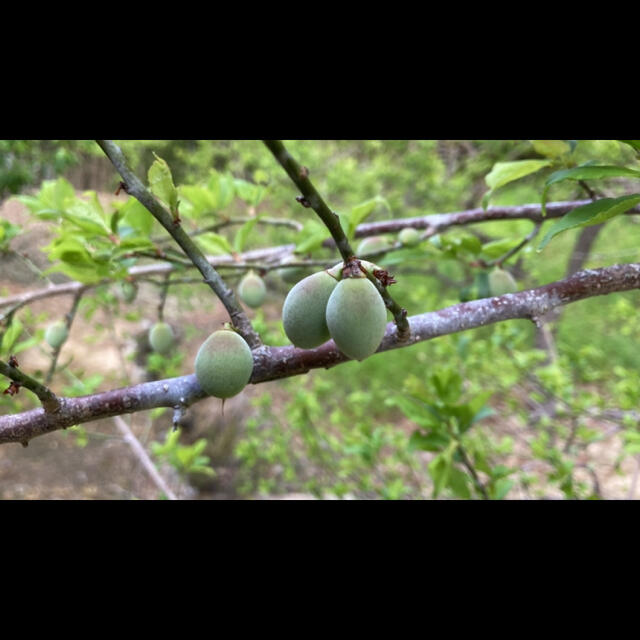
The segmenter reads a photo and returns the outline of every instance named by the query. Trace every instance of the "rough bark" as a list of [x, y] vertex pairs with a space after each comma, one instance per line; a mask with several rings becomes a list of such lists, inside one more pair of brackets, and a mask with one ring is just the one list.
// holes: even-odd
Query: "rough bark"
[[[566, 279], [537, 288], [516, 293], [458, 304], [441, 310], [410, 317], [411, 335], [408, 341], [399, 341], [395, 324], [389, 323], [378, 353], [411, 345], [440, 336], [518, 318], [536, 320], [554, 308], [594, 296], [640, 288], [640, 262], [582, 271]], [[13, 442], [27, 442], [34, 437], [67, 427], [108, 417], [160, 407], [185, 407], [206, 397], [193, 374], [181, 377], [153, 382], [78, 398], [60, 398], [61, 408], [54, 414], [48, 414], [41, 408], [19, 414], [0, 416], [0, 443]], [[255, 384], [302, 374], [316, 368], [329, 368], [349, 360], [330, 341], [316, 349], [304, 350], [291, 347], [261, 347], [253, 351], [254, 365], [251, 383]]]

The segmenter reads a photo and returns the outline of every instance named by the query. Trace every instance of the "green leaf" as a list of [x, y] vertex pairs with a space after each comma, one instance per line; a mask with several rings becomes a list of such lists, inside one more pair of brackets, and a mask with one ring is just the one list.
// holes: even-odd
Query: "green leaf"
[[181, 186], [179, 192], [182, 197], [190, 202], [193, 206], [192, 215], [197, 218], [204, 213], [213, 213], [217, 211], [219, 207], [219, 188], [214, 191], [202, 186]]
[[463, 499], [470, 499], [471, 495], [468, 484], [469, 480], [468, 476], [463, 472], [453, 466], [450, 471], [449, 482], [449, 486], [455, 495]]
[[485, 181], [491, 190], [484, 195], [482, 203], [484, 209], [486, 209], [490, 198], [496, 190], [511, 182], [536, 172], [543, 168], [551, 165], [551, 161], [547, 160], [522, 160], [511, 162], [499, 162], [495, 164], [490, 173], [486, 176]]
[[217, 201], [217, 209], [222, 210], [231, 203], [236, 193], [235, 189], [233, 176], [226, 174], [220, 174], [213, 170], [211, 170], [211, 176], [206, 186], [216, 195]]
[[234, 250], [238, 253], [242, 252], [245, 245], [246, 241], [256, 224], [263, 215], [259, 215], [243, 224], [236, 233], [234, 237]]
[[630, 146], [635, 150], [639, 152], [640, 152], [640, 140], [617, 140]]
[[176, 217], [178, 209], [178, 192], [173, 182], [171, 171], [166, 161], [158, 156], [154, 152], [153, 154], [156, 159], [148, 171], [148, 180], [150, 189], [153, 194], [168, 205], [172, 214]]
[[119, 229], [126, 227], [131, 227], [142, 235], [150, 236], [155, 218], [152, 215], [137, 199], [130, 197], [120, 208], [121, 219], [119, 221]]
[[314, 220], [309, 220], [304, 226], [302, 231], [298, 235], [295, 252], [297, 254], [302, 254], [311, 252], [323, 245], [322, 244], [330, 235], [326, 227], [322, 224]]
[[506, 239], [498, 240], [486, 243], [487, 244], [482, 245], [482, 254], [486, 259], [491, 260], [498, 258], [512, 249], [521, 242], [520, 238], [508, 238]]
[[605, 198], [583, 206], [574, 209], [566, 214], [557, 222], [553, 226], [546, 235], [538, 248], [538, 252], [542, 251], [552, 238], [560, 233], [573, 228], [588, 226], [599, 224], [625, 212], [640, 203], [640, 195], [634, 194], [615, 198]]
[[514, 485], [514, 481], [507, 478], [501, 478], [495, 482], [493, 494], [493, 498], [496, 500], [502, 500], [508, 493]]
[[256, 206], [262, 199], [265, 193], [265, 188], [262, 186], [253, 184], [242, 179], [234, 179], [234, 185], [237, 196], [246, 202], [251, 206]]
[[451, 441], [446, 450], [434, 458], [428, 465], [428, 469], [434, 483], [433, 493], [434, 500], [448, 483], [452, 466], [452, 458], [458, 446], [457, 441]]
[[225, 254], [233, 254], [233, 249], [226, 237], [212, 232], [210, 232], [197, 236], [194, 238], [197, 244], [208, 254], [216, 255]]
[[22, 333], [23, 325], [17, 317], [14, 317], [11, 324], [2, 337], [1, 352], [7, 356], [10, 355], [12, 348]]
[[356, 227], [370, 215], [378, 206], [382, 205], [390, 212], [390, 207], [386, 199], [380, 196], [376, 196], [376, 197], [353, 207], [347, 216], [347, 236], [349, 240], [353, 239], [354, 237]]
[[411, 452], [418, 450], [431, 451], [440, 451], [450, 443], [450, 437], [447, 435], [433, 432], [426, 435], [420, 431], [416, 429], [409, 438], [408, 449]]
[[570, 169], [566, 169], [554, 172], [546, 181], [542, 196], [542, 208], [543, 216], [546, 216], [546, 206], [548, 190], [554, 184], [567, 180], [575, 180], [573, 181], [599, 179], [617, 177], [623, 177], [640, 178], [640, 171], [635, 170], [623, 167], [608, 165], [584, 165]]
[[411, 396], [395, 396], [384, 402], [388, 406], [397, 406], [407, 418], [423, 428], [438, 429], [443, 425], [443, 420], [437, 409]]
[[69, 204], [63, 214], [64, 218], [87, 233], [108, 237], [111, 233], [110, 227], [106, 224], [104, 212], [95, 192], [91, 191], [83, 194], [89, 196], [89, 202], [77, 198], [73, 204]]
[[536, 152], [547, 157], [554, 158], [572, 151], [570, 146], [565, 140], [530, 140], [531, 143]]

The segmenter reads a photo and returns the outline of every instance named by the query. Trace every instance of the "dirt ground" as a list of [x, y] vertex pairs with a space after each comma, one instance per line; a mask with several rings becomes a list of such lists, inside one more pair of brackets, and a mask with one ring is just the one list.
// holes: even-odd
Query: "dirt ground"
[[[10, 444], [0, 446], [0, 499], [104, 499], [157, 499], [161, 493], [112, 421], [108, 419], [84, 425], [89, 436], [81, 448], [78, 434], [71, 431], [60, 431], [32, 440], [28, 447]], [[205, 436], [213, 443], [212, 465], [216, 470], [216, 477], [195, 487], [182, 480], [170, 465], [159, 466], [159, 471], [178, 498], [197, 499], [232, 499], [237, 497], [234, 491], [234, 467], [231, 450], [251, 409], [251, 398], [266, 391], [278, 395], [278, 383], [269, 383], [249, 388], [227, 402], [222, 416], [220, 401], [212, 398], [191, 407], [184, 427], [190, 442]], [[60, 363], [72, 363], [72, 369], [81, 376], [102, 375], [103, 379], [97, 391], [107, 390], [122, 385], [122, 371], [132, 383], [143, 381], [147, 373], [131, 358], [152, 320], [129, 321], [123, 317], [109, 317], [101, 311], [88, 320], [78, 313], [69, 339], [61, 352]], [[627, 459], [618, 473], [613, 466], [621, 442], [614, 437], [605, 443], [594, 443], [587, 448], [585, 456], [597, 466], [602, 496], [609, 499], [626, 498], [636, 467], [635, 460]], [[218, 328], [227, 317], [221, 305], [212, 301], [209, 308], [193, 310], [178, 309], [174, 298], [169, 297], [165, 312], [166, 320], [178, 327], [180, 320], [198, 330], [189, 340], [179, 329], [180, 348], [186, 352], [185, 362], [192, 362], [203, 335]], [[21, 204], [8, 200], [0, 209], [0, 217], [29, 228], [12, 242], [13, 250], [27, 255], [41, 270], [47, 267], [46, 258], [39, 249], [47, 243], [47, 226], [32, 222]], [[3, 295], [19, 293], [44, 285], [29, 264], [13, 255], [0, 256], [0, 290]], [[532, 461], [528, 453], [527, 434], [503, 418], [494, 423], [496, 436], [511, 435], [515, 441], [515, 450], [507, 464], [526, 466], [528, 471], [543, 476], [548, 470], [542, 462]], [[172, 425], [169, 411], [152, 421], [150, 411], [123, 417], [144, 446], [152, 440], [162, 440]], [[35, 302], [30, 307], [34, 314], [47, 313], [49, 318], [61, 317], [68, 311], [71, 299], [68, 295]], [[21, 355], [21, 367], [31, 371], [47, 369], [49, 360], [46, 351], [31, 349]], [[157, 288], [142, 284], [135, 307], [154, 310], [146, 316], [153, 318], [157, 304]], [[68, 382], [58, 373], [51, 385], [58, 392]], [[536, 498], [514, 489], [510, 499]], [[311, 499], [308, 494], [288, 494], [280, 499]], [[588, 483], [592, 479], [586, 468], [576, 473]], [[561, 491], [549, 490], [544, 497], [561, 498]], [[611, 424], [594, 424], [597, 429], [609, 429]], [[51, 276], [53, 282], [65, 281], [65, 277]], [[104, 195], [100, 198], [105, 203], [114, 196]], [[430, 454], [425, 454], [425, 466]]]

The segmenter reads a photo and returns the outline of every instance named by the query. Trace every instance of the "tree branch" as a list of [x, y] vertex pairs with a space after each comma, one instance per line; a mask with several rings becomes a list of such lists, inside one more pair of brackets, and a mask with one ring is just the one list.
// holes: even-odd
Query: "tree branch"
[[233, 325], [246, 341], [252, 349], [260, 347], [262, 342], [236, 298], [234, 293], [210, 264], [202, 252], [180, 225], [175, 222], [173, 216], [159, 203], [128, 166], [126, 159], [120, 148], [109, 140], [98, 140], [96, 141], [125, 181], [127, 192], [138, 200], [171, 235], [201, 273], [205, 281], [219, 298], [228, 312]]
[[[329, 231], [343, 259], [345, 267], [355, 258], [355, 254], [342, 227], [338, 216], [330, 210], [309, 179], [309, 171], [306, 167], [302, 167], [289, 153], [280, 140], [263, 140], [264, 143], [304, 196], [299, 201], [303, 206], [312, 208], [321, 219]], [[410, 329], [407, 319], [407, 311], [398, 305], [382, 283], [373, 274], [363, 270], [368, 280], [376, 287], [386, 306], [393, 315], [401, 340], [408, 339]]]
[[13, 366], [0, 360], [0, 374], [4, 375], [17, 384], [18, 388], [14, 385], [12, 386], [17, 394], [19, 387], [23, 387], [33, 392], [40, 400], [44, 408], [44, 412], [49, 415], [59, 410], [61, 405], [61, 400], [52, 392], [46, 387], [20, 370], [17, 366]]
[[[75, 292], [75, 293], [71, 308], [70, 309], [65, 318], [65, 326], [67, 330], [67, 335], [69, 335], [80, 301], [86, 289], [85, 288], [81, 288]], [[45, 378], [45, 384], [49, 385], [55, 372], [60, 352], [66, 341], [66, 338], [65, 341], [55, 348], [52, 355], [50, 367]]]
[[[432, 229], [436, 234], [456, 225], [466, 225], [499, 220], [510, 220], [527, 219], [538, 222], [548, 219], [561, 217], [576, 207], [588, 204], [590, 200], [559, 202], [546, 204], [548, 215], [543, 220], [540, 205], [532, 204], [509, 207], [491, 207], [486, 211], [480, 208], [466, 211], [444, 214], [434, 214], [421, 217], [398, 219], [389, 221], [360, 224], [356, 229], [355, 237], [363, 237], [386, 233], [395, 233], [405, 228]], [[0, 298], [0, 309], [12, 305], [16, 305], [14, 311], [32, 302], [54, 296], [74, 294], [79, 288], [88, 286], [78, 282], [70, 282], [41, 289], [36, 291]], [[238, 258], [247, 263], [253, 260], [273, 260], [290, 256], [295, 248], [294, 243], [275, 247], [254, 250], [241, 254]], [[175, 268], [170, 264], [153, 264], [129, 268], [128, 276], [133, 280], [151, 275], [163, 274]], [[230, 256], [208, 256], [207, 260], [213, 267], [232, 266], [235, 260]], [[625, 213], [633, 216], [640, 213], [640, 205]], [[325, 240], [325, 246], [335, 246], [333, 239]], [[383, 251], [367, 256], [373, 258], [387, 252]], [[108, 279], [92, 286], [110, 284]]]
[[[441, 336], [513, 319], [534, 319], [557, 307], [591, 297], [640, 288], [640, 262], [582, 271], [569, 278], [534, 289], [459, 304], [437, 311], [410, 317], [411, 335], [408, 341], [399, 340], [396, 324], [389, 323], [378, 353], [404, 347]], [[161, 407], [187, 406], [206, 397], [193, 374], [182, 377], [140, 384], [135, 386], [77, 398], [60, 398], [61, 408], [56, 414], [47, 414], [41, 409], [0, 417], [0, 443], [27, 441], [34, 437], [60, 429], [98, 419]], [[308, 373], [311, 369], [332, 367], [350, 360], [336, 348], [332, 340], [315, 349], [305, 350], [292, 347], [264, 347], [253, 352], [254, 364], [251, 383], [255, 384]]]

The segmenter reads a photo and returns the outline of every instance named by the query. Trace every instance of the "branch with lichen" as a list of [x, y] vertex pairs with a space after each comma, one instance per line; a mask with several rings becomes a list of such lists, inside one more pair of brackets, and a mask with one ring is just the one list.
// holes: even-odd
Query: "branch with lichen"
[[[640, 262], [582, 271], [568, 278], [529, 290], [457, 304], [441, 310], [426, 313], [408, 318], [412, 332], [408, 340], [400, 341], [396, 325], [390, 322], [377, 353], [410, 346], [434, 338], [514, 319], [528, 319], [536, 322], [552, 309], [591, 297], [640, 288]], [[13, 415], [0, 416], [0, 443], [26, 442], [34, 437], [71, 426], [113, 416], [161, 407], [186, 407], [207, 397], [199, 385], [194, 374], [182, 377], [146, 383], [83, 397], [60, 399], [61, 409], [54, 413], [37, 409]], [[315, 368], [328, 368], [350, 361], [331, 340], [316, 348], [307, 350], [291, 347], [264, 347], [253, 352], [254, 366], [250, 382], [254, 384], [305, 374]]]
[[224, 281], [208, 261], [206, 257], [185, 231], [177, 219], [159, 203], [153, 195], [142, 183], [130, 168], [122, 151], [112, 140], [96, 140], [98, 144], [112, 163], [123, 179], [126, 188], [126, 192], [137, 199], [169, 233], [203, 276], [204, 280], [219, 298], [225, 307], [229, 315], [233, 326], [249, 345], [253, 349], [260, 347], [262, 342], [259, 336], [252, 326], [247, 316], [237, 300], [233, 291]]

